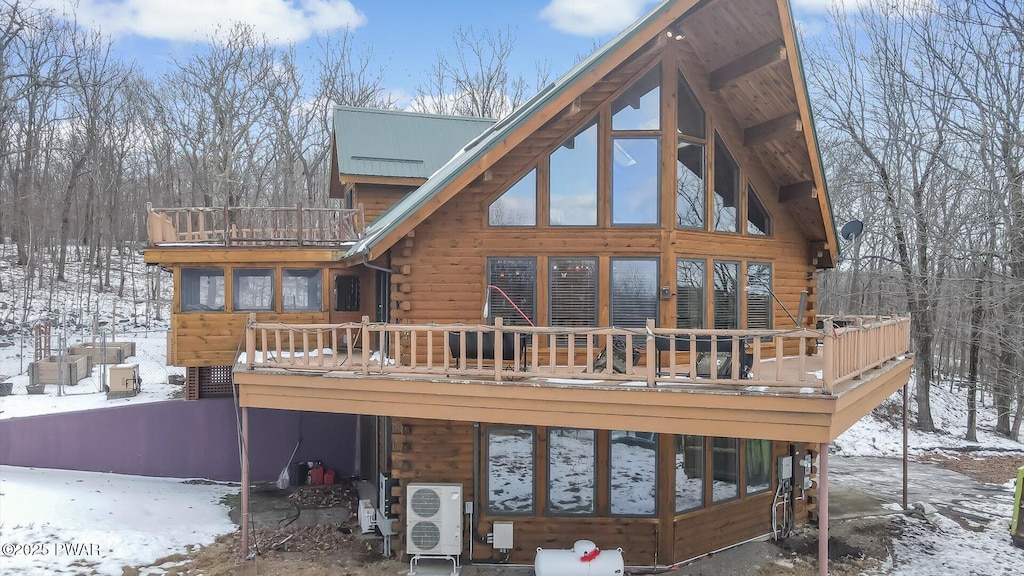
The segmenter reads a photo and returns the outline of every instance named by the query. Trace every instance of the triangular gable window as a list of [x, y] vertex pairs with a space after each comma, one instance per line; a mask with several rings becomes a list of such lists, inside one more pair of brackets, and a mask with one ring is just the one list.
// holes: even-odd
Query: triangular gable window
[[493, 226], [536, 226], [537, 199], [536, 188], [536, 169], [533, 169], [522, 177], [490, 205], [488, 211], [488, 225]]
[[771, 235], [771, 217], [761, 203], [753, 188], [748, 188], [747, 221], [747, 233], [753, 235]]

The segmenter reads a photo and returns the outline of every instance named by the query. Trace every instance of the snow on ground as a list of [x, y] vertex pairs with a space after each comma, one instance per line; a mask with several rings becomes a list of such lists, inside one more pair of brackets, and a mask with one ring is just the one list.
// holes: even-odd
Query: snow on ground
[[123, 566], [151, 565], [157, 559], [173, 554], [186, 552], [190, 545], [210, 545], [216, 536], [234, 531], [236, 527], [228, 518], [227, 507], [219, 502], [226, 495], [237, 492], [237, 486], [214, 484], [193, 484], [174, 479], [0, 466], [0, 541], [3, 545], [0, 566], [2, 574], [71, 574], [92, 573], [121, 575]]
[[[966, 390], [955, 389], [951, 394], [948, 383], [938, 383], [932, 387], [930, 398], [933, 419], [938, 432], [930, 433], [921, 432], [911, 427], [909, 431], [909, 453], [913, 456], [939, 451], [945, 448], [995, 448], [1002, 451], [1011, 450], [1024, 452], [1024, 444], [1010, 440], [995, 433], [996, 413], [990, 402], [983, 404], [979, 394], [978, 411], [978, 443], [965, 441], [967, 405]], [[902, 457], [902, 430], [900, 426], [902, 399], [902, 392], [897, 392], [883, 403], [881, 407], [856, 423], [833, 443], [837, 454], [843, 456], [865, 456]], [[910, 423], [915, 421], [916, 406], [912, 396]], [[879, 412], [893, 414], [894, 418], [886, 419], [877, 417]], [[913, 377], [910, 382], [910, 390], [914, 389]]]
[[[0, 419], [118, 406], [122, 405], [166, 400], [180, 395], [182, 386], [168, 384], [168, 376], [172, 374], [184, 375], [184, 368], [166, 367], [166, 337], [164, 331], [150, 331], [123, 334], [119, 333], [117, 337], [119, 342], [132, 341], [136, 343], [136, 355], [126, 359], [123, 363], [139, 365], [139, 373], [142, 381], [139, 395], [130, 398], [107, 400], [103, 387], [103, 367], [94, 364], [90, 376], [82, 379], [74, 386], [64, 386], [62, 392], [57, 385], [47, 385], [44, 395], [27, 395], [26, 386], [29, 381], [27, 367], [31, 357], [24, 360], [25, 371], [8, 379], [14, 384], [12, 396], [0, 397]], [[0, 366], [12, 366], [20, 364], [20, 359], [15, 356], [20, 353], [20, 347], [0, 348]], [[90, 336], [81, 335], [69, 341], [69, 346], [92, 341]]]

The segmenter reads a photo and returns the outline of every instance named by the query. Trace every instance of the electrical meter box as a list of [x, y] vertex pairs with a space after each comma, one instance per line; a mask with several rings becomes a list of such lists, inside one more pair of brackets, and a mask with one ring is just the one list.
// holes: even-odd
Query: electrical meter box
[[790, 456], [782, 456], [778, 458], [778, 478], [780, 482], [792, 480], [793, 476], [793, 458]]

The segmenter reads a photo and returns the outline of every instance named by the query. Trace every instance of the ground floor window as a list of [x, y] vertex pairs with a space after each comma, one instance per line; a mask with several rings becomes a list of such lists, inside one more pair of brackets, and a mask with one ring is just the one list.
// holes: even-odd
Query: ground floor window
[[703, 508], [704, 504], [705, 478], [705, 467], [704, 436], [675, 435], [675, 511], [680, 513]]
[[487, 431], [486, 443], [487, 455], [487, 511], [496, 514], [532, 514], [534, 510], [534, 456], [535, 434], [532, 427], [490, 427]]
[[282, 274], [282, 310], [287, 311], [322, 311], [322, 272], [318, 269], [283, 269]]
[[610, 513], [614, 515], [643, 516], [652, 516], [656, 514], [657, 504], [657, 435], [652, 433], [621, 431], [611, 431], [610, 436], [610, 484], [609, 491]]
[[261, 311], [274, 309], [274, 269], [235, 269], [233, 280], [233, 296], [232, 309], [238, 311]]
[[711, 442], [712, 462], [712, 502], [716, 503], [734, 499], [739, 497], [739, 440], [735, 438], [712, 438]]
[[594, 430], [558, 428], [549, 428], [548, 433], [548, 490], [547, 494], [548, 510], [552, 515], [588, 515], [595, 513], [596, 445], [596, 434]]
[[772, 456], [772, 442], [768, 440], [747, 439], [746, 444], [745, 464], [746, 470], [746, 494], [755, 494], [769, 490], [771, 486]]
[[225, 301], [225, 287], [224, 268], [182, 268], [180, 272], [180, 303], [181, 311], [224, 311]]

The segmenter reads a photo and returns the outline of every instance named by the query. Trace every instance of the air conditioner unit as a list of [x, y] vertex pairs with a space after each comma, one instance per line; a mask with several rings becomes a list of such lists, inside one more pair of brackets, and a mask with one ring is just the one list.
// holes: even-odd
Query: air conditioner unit
[[462, 550], [462, 485], [457, 483], [446, 483], [418, 484], [408, 484], [405, 508], [407, 517], [406, 526], [406, 552], [411, 556], [459, 556]]

